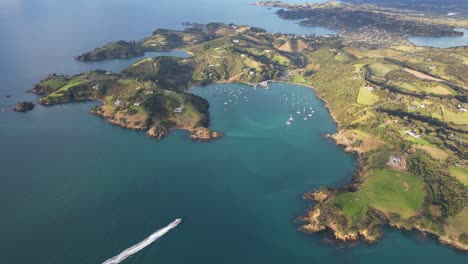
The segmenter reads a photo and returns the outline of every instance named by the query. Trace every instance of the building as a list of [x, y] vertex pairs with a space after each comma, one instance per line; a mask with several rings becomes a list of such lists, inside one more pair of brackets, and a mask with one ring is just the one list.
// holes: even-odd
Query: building
[[415, 138], [420, 138], [422, 137], [413, 130], [408, 130], [406, 131], [405, 132], [405, 133]]
[[390, 155], [389, 158], [389, 162], [388, 160], [387, 165], [393, 168], [393, 169], [404, 170], [406, 169], [406, 159], [404, 156], [400, 157], [395, 155]]
[[119, 99], [115, 101], [114, 104], [116, 106], [120, 105], [120, 104], [123, 102]]

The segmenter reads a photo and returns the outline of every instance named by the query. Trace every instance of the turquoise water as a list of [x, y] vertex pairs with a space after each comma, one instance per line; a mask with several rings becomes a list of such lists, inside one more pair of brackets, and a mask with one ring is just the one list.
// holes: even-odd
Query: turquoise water
[[[37, 100], [35, 96], [23, 92], [51, 72], [70, 74], [101, 68], [118, 72], [136, 59], [87, 63], [74, 62], [73, 56], [112, 40], [141, 38], [157, 27], [178, 27], [183, 21], [206, 22], [214, 20], [267, 26], [271, 31], [278, 27], [295, 33], [311, 30], [277, 18], [271, 10], [250, 6], [247, 0], [236, 2], [207, 0], [187, 5], [180, 1], [135, 1], [85, 0], [78, 3], [58, 0], [20, 1], [0, 1], [0, 81], [0, 212], [0, 263], [78, 264], [101, 263], [179, 217], [183, 218], [183, 223], [154, 244], [129, 259], [125, 263], [365, 263], [403, 263], [466, 262], [466, 255], [453, 250], [418, 234], [387, 229], [382, 241], [376, 245], [359, 244], [351, 246], [326, 242], [327, 235], [308, 235], [298, 232], [294, 219], [303, 213], [310, 204], [301, 199], [302, 193], [323, 185], [339, 186], [349, 181], [356, 159], [322, 137], [322, 133], [333, 132], [336, 128], [328, 113], [311, 89], [295, 85], [272, 84], [270, 90], [255, 90], [241, 84], [215, 85], [190, 90], [210, 100], [213, 121], [212, 128], [226, 133], [225, 137], [215, 142], [206, 143], [192, 142], [185, 131], [175, 131], [162, 142], [149, 138], [144, 133], [118, 128], [88, 113], [95, 102], [78, 103], [48, 107], [37, 106], [31, 113], [15, 113], [10, 110], [16, 101], [24, 99]], [[315, 112], [308, 120], [295, 113], [311, 106]], [[291, 114], [295, 118], [289, 127], [285, 123]], [[183, 52], [173, 52], [169, 55], [185, 56]]]
[[468, 29], [456, 29], [459, 31], [463, 32], [464, 34], [463, 36], [443, 37], [410, 37], [409, 40], [413, 43], [419, 46], [428, 46], [442, 48], [447, 48], [451, 47], [464, 46], [468, 45]]
[[[419, 260], [443, 260], [461, 261], [467, 256], [416, 235], [389, 230], [379, 245], [360, 245], [353, 247], [325, 243], [322, 235], [306, 235], [297, 231], [293, 219], [302, 213], [308, 204], [301, 200], [301, 194], [320, 185], [339, 185], [348, 180], [355, 165], [354, 159], [332, 143], [323, 139], [322, 133], [334, 131], [335, 127], [326, 110], [310, 89], [294, 85], [273, 84], [270, 90], [254, 90], [247, 86], [232, 84], [196, 88], [191, 91], [210, 99], [213, 116], [212, 128], [226, 132], [226, 137], [212, 143], [198, 143], [189, 141], [185, 132], [178, 130], [160, 143], [145, 136], [143, 132], [130, 131], [109, 125], [101, 119], [88, 113], [94, 103], [81, 103], [39, 108], [26, 114], [8, 115], [5, 123], [0, 126], [2, 149], [0, 156], [3, 170], [1, 199], [3, 212], [0, 245], [2, 257], [12, 263], [99, 263], [140, 240], [178, 217], [183, 218], [183, 223], [160, 240], [130, 259], [125, 263], [307, 263], [326, 260], [332, 263], [373, 263], [376, 257], [390, 256], [404, 263]], [[310, 119], [304, 120], [295, 112], [310, 104], [316, 113]], [[293, 93], [297, 103], [303, 100], [298, 108], [292, 105]], [[294, 119], [289, 127], [285, 123], [291, 114]], [[286, 104], [284, 94], [290, 99]]]

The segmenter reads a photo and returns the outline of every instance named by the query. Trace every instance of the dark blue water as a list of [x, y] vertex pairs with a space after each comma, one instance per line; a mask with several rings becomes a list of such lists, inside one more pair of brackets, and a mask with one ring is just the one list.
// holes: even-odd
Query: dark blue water
[[[183, 223], [160, 240], [124, 263], [311, 263], [318, 262], [341, 263], [391, 263], [439, 262], [462, 263], [467, 256], [416, 234], [387, 229], [380, 244], [350, 247], [323, 242], [323, 235], [306, 235], [297, 231], [293, 219], [304, 212], [308, 204], [301, 199], [302, 193], [323, 185], [340, 185], [348, 182], [356, 160], [331, 142], [323, 140], [322, 133], [333, 132], [336, 128], [325, 108], [308, 87], [273, 83], [271, 91], [255, 90], [243, 85], [215, 85], [191, 90], [210, 100], [214, 128], [227, 134], [225, 138], [211, 143], [190, 142], [185, 131], [176, 131], [161, 142], [150, 138], [143, 133], [118, 128], [88, 113], [94, 102], [43, 107], [38, 106], [30, 113], [15, 113], [10, 110], [16, 101], [24, 99], [36, 100], [35, 96], [24, 92], [49, 73], [73, 74], [93, 69], [120, 70], [136, 59], [90, 63], [74, 62], [73, 56], [110, 41], [121, 39], [140, 39], [158, 27], [178, 28], [183, 21], [200, 22], [220, 21], [261, 26], [273, 31], [304, 33], [325, 30], [300, 27], [292, 22], [278, 19], [272, 10], [251, 6], [249, 1], [158, 1], [87, 0], [78, 2], [45, 0], [25, 1], [5, 0], [0, 2], [0, 163], [0, 263], [73, 263], [101, 263], [179, 217], [183, 218]], [[306, 106], [314, 108], [315, 114], [306, 121], [294, 112], [303, 111]], [[294, 120], [289, 127], [284, 123], [292, 113]], [[293, 96], [300, 105], [291, 105]], [[183, 56], [180, 51], [169, 54]]]

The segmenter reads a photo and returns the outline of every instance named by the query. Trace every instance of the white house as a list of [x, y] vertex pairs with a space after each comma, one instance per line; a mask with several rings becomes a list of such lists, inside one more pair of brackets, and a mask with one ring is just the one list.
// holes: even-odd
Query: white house
[[414, 131], [412, 130], [409, 130], [405, 131], [405, 133], [415, 138], [420, 138], [421, 136]]

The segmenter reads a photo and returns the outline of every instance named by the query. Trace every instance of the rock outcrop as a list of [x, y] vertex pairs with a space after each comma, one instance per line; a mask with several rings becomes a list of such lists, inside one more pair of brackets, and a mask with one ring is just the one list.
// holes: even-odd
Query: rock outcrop
[[198, 127], [192, 130], [191, 129], [191, 133], [190, 138], [193, 140], [202, 141], [206, 141], [213, 140], [219, 138], [223, 136], [223, 133], [211, 130], [207, 128], [203, 127]]
[[153, 126], [147, 131], [147, 135], [151, 137], [155, 138], [159, 140], [166, 136], [168, 134], [168, 130], [165, 128], [158, 126]]
[[28, 101], [25, 101], [17, 103], [13, 110], [19, 112], [24, 112], [32, 110], [35, 106], [35, 104], [31, 102]]

